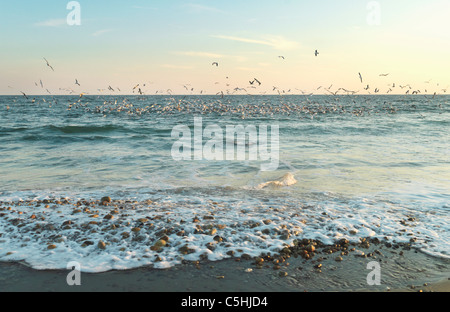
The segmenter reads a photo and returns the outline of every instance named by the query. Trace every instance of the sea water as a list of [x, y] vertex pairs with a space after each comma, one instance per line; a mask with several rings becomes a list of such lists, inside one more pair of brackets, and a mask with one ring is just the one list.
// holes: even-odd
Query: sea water
[[[156, 268], [166, 268], [188, 260], [207, 258], [214, 261], [246, 253], [252, 256], [278, 251], [298, 238], [317, 239], [328, 245], [343, 237], [355, 242], [364, 236], [394, 242], [412, 242], [413, 246], [435, 257], [450, 258], [450, 135], [450, 96], [302, 96], [100, 96], [86, 95], [80, 98], [75, 96], [0, 97], [0, 205], [3, 215], [0, 219], [0, 261], [23, 261], [37, 269], [65, 269], [68, 262], [78, 261], [84, 271], [97, 272], [150, 265]], [[174, 159], [172, 152], [176, 140], [173, 136], [174, 129], [181, 126], [194, 132], [195, 118], [202, 118], [202, 128], [212, 125], [223, 130], [229, 125], [278, 127], [277, 166], [269, 170], [261, 170], [264, 161], [256, 157], [243, 159], [207, 158]], [[92, 214], [73, 212], [79, 200], [97, 200], [108, 195], [123, 208], [113, 220], [97, 220], [98, 225], [80, 226], [92, 220]], [[168, 228], [168, 245], [156, 251], [151, 248], [159, 238], [157, 233]], [[151, 220], [153, 226], [143, 227], [138, 235], [130, 231], [142, 217]], [[49, 208], [34, 203], [48, 199], [61, 200], [67, 201]], [[96, 207], [102, 218], [111, 207]], [[196, 215], [202, 222], [202, 232], [192, 220]], [[107, 231], [106, 226], [115, 223], [119, 229]], [[179, 254], [182, 246], [189, 246], [189, 253]], [[72, 221], [73, 226], [62, 228], [63, 221]], [[106, 242], [106, 248], [98, 249], [98, 241]], [[88, 246], [82, 244], [86, 239], [95, 243]], [[208, 232], [212, 227], [218, 231], [214, 236]], [[127, 239], [121, 235], [124, 231], [132, 234]], [[225, 240], [219, 242], [213, 238], [218, 235]], [[206, 144], [209, 138], [201, 137], [201, 143]], [[261, 143], [248, 141], [243, 146]], [[47, 249], [50, 242], [57, 248]]]

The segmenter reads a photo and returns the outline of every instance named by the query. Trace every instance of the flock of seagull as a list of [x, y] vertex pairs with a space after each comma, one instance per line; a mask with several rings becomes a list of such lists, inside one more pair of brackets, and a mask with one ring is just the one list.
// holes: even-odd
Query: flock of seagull
[[[354, 95], [360, 92], [341, 88], [332, 91], [333, 85], [327, 87], [319, 86], [316, 90], [321, 89], [334, 96], [334, 100], [327, 99], [322, 103], [312, 101], [309, 97], [315, 94], [295, 88], [296, 92], [291, 89], [283, 90], [273, 85], [272, 91], [278, 93], [284, 100], [277, 105], [268, 105], [264, 102], [257, 105], [235, 105], [228, 101], [224, 101], [225, 94], [230, 95], [244, 93], [248, 95], [247, 88], [256, 88], [264, 84], [257, 78], [252, 78], [249, 82], [248, 86], [231, 88], [229, 83], [225, 84], [228, 88], [225, 92], [221, 91], [215, 94], [220, 96], [220, 100], [212, 101], [195, 100], [191, 99], [187, 101], [186, 96], [177, 98], [173, 97], [169, 98], [164, 105], [153, 104], [145, 106], [135, 105], [125, 97], [121, 100], [105, 100], [102, 105], [90, 107], [89, 103], [83, 104], [83, 100], [90, 100], [96, 102], [100, 99], [86, 98], [85, 93], [79, 93], [78, 101], [70, 103], [67, 110], [82, 108], [86, 111], [104, 114], [125, 111], [129, 114], [141, 115], [145, 113], [157, 113], [164, 114], [182, 112], [206, 114], [211, 113], [223, 114], [232, 112], [238, 114], [243, 118], [256, 114], [264, 115], [302, 113], [313, 117], [319, 114], [349, 112], [354, 115], [359, 116], [376, 111], [367, 98], [364, 105], [355, 110], [350, 110], [343, 105], [337, 95]], [[292, 103], [283, 96], [297, 93], [305, 96], [305, 101], [301, 103]], [[413, 90], [410, 84], [398, 86], [401, 90], [407, 88], [405, 95], [419, 95], [422, 90]], [[132, 88], [132, 93], [141, 96], [145, 95], [144, 88], [147, 84], [137, 84]], [[172, 97], [172, 90], [168, 89], [164, 91], [159, 90], [154, 94], [166, 94]], [[385, 105], [385, 110], [391, 113], [395, 113], [397, 109], [389, 105]], [[397, 87], [396, 83], [391, 83], [386, 93], [390, 93]], [[194, 88], [187, 83], [184, 88], [193, 95]], [[46, 58], [43, 58], [47, 67], [54, 72], [55, 70]], [[119, 87], [114, 88], [109, 85], [107, 90], [112, 92], [121, 91]], [[60, 88], [61, 91], [66, 91], [70, 94], [77, 94], [70, 88]], [[49, 106], [56, 104], [58, 99], [52, 96]], [[360, 84], [364, 83], [363, 75], [358, 73]], [[370, 95], [370, 84], [363, 88]], [[390, 73], [381, 73], [379, 77], [388, 77]], [[80, 82], [76, 78], [74, 84], [81, 88]], [[315, 57], [319, 57], [319, 50], [314, 50]], [[25, 93], [20, 91], [28, 101], [30, 97]], [[379, 88], [372, 89], [375, 94], [380, 92]], [[219, 62], [213, 62], [212, 66], [219, 67]], [[430, 99], [434, 99], [438, 92], [434, 92]], [[39, 83], [44, 90], [44, 85], [41, 79]], [[37, 98], [33, 98], [30, 102], [35, 103]], [[445, 94], [448, 88], [441, 89]], [[286, 60], [281, 54], [278, 58]], [[137, 100], [146, 100], [144, 96]], [[363, 107], [372, 107], [369, 111]], [[47, 94], [51, 94], [50, 90], [46, 89]], [[266, 92], [260, 92], [261, 95], [266, 94]], [[46, 103], [46, 99], [39, 99]], [[424, 95], [429, 92], [425, 89]], [[202, 89], [199, 94], [204, 94]], [[106, 89], [98, 89], [99, 92]], [[352, 104], [356, 104], [355, 99]], [[425, 82], [431, 83], [431, 80]]]

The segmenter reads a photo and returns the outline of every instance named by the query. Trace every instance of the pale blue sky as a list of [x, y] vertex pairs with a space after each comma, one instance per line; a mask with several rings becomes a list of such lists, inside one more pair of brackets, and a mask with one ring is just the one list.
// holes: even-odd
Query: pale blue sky
[[[255, 94], [272, 90], [274, 85], [287, 90], [314, 90], [318, 87], [332, 84], [362, 92], [367, 84], [386, 92], [388, 83], [408, 84], [436, 91], [449, 85], [450, 56], [450, 0], [389, 0], [377, 1], [381, 8], [381, 25], [369, 25], [366, 18], [371, 13], [365, 0], [319, 1], [283, 0], [209, 1], [169, 0], [147, 1], [81, 0], [81, 26], [68, 26], [66, 20], [70, 11], [66, 8], [68, 1], [0, 0], [0, 38], [2, 45], [0, 52], [0, 94], [17, 94], [23, 91], [29, 94], [43, 94], [43, 89], [34, 85], [41, 80], [52, 93], [67, 94], [67, 90], [92, 93], [112, 87], [121, 89], [122, 93], [130, 93], [136, 84], [146, 84], [144, 91], [149, 94], [169, 89], [177, 93], [186, 93], [186, 84], [196, 92], [214, 93], [240, 87], [249, 87], [248, 81], [256, 77], [263, 82], [262, 86], [249, 91]], [[42, 57], [48, 58], [55, 71], [47, 67]], [[364, 85], [359, 80], [359, 71], [364, 76]], [[319, 49], [320, 56], [314, 57], [314, 49]], [[388, 77], [380, 77], [379, 73], [390, 73]], [[217, 61], [221, 66], [215, 67], [210, 64]], [[76, 78], [82, 87], [74, 84]]]

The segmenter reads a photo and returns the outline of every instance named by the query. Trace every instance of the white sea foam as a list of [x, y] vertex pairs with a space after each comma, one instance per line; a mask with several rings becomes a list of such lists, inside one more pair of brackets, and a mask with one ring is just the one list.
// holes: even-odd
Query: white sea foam
[[[24, 261], [36, 269], [65, 269], [68, 261], [80, 262], [83, 272], [99, 272], [129, 269], [148, 265], [161, 270], [179, 264], [184, 260], [208, 259], [215, 262], [229, 257], [232, 251], [236, 257], [245, 254], [256, 257], [262, 253], [276, 253], [287, 245], [292, 245], [295, 239], [309, 238], [319, 240], [326, 244], [331, 244], [337, 240], [344, 238], [357, 243], [361, 237], [371, 237], [396, 243], [413, 241], [412, 245], [433, 256], [449, 258], [450, 242], [450, 220], [443, 203], [440, 209], [423, 209], [419, 212], [404, 205], [369, 197], [348, 199], [322, 194], [319, 200], [297, 200], [285, 197], [274, 197], [274, 190], [263, 189], [242, 200], [218, 194], [206, 197], [180, 194], [155, 194], [150, 196], [144, 192], [124, 197], [130, 202], [116, 201], [117, 207], [125, 207], [110, 221], [102, 219], [114, 208], [100, 206], [91, 208], [91, 213], [74, 213], [74, 204], [81, 198], [100, 198], [100, 193], [93, 192], [71, 197], [67, 204], [36, 207], [36, 201], [30, 207], [27, 200], [31, 198], [40, 200], [52, 198], [59, 199], [61, 194], [50, 194], [26, 193], [5, 195], [0, 198], [4, 203], [0, 208], [12, 207], [1, 211], [4, 215], [0, 219], [0, 261]], [[156, 252], [151, 248], [160, 237], [164, 229], [168, 230], [168, 244]], [[66, 221], [72, 221], [73, 227], [64, 229], [61, 224]], [[96, 246], [100, 240], [107, 244], [104, 250]], [[185, 254], [179, 251], [186, 245], [190, 251]], [[148, 223], [142, 224], [137, 220], [147, 217]], [[132, 228], [141, 227], [140, 233], [133, 233]], [[141, 202], [149, 197], [154, 203]], [[129, 233], [131, 237], [123, 238], [123, 232]], [[48, 244], [54, 244], [56, 249], [48, 249]], [[87, 225], [92, 221], [97, 221], [99, 225]], [[87, 239], [92, 245], [82, 246]], [[210, 233], [211, 229], [216, 229], [217, 233]], [[217, 237], [223, 238], [221, 242], [216, 241]], [[114, 223], [116, 229], [109, 228]], [[283, 237], [287, 232], [291, 236]], [[193, 222], [194, 217], [200, 222]]]
[[272, 181], [265, 182], [260, 184], [255, 188], [260, 189], [261, 189], [269, 187], [283, 187], [295, 185], [298, 181], [297, 181], [292, 173], [286, 173], [286, 174], [279, 178], [279, 179]]

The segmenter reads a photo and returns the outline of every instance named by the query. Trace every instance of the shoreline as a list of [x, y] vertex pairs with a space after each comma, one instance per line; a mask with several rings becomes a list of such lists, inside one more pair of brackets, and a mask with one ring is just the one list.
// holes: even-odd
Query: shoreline
[[[121, 271], [110, 271], [102, 273], [80, 273], [81, 286], [69, 286], [66, 281], [70, 270], [35, 270], [23, 263], [15, 262], [0, 262], [0, 292], [132, 292], [207, 293], [230, 292], [244, 293], [248, 292], [271, 293], [322, 292], [450, 292], [450, 261], [432, 257], [413, 249], [396, 250], [381, 246], [375, 247], [371, 246], [365, 250], [370, 254], [377, 250], [382, 251], [370, 257], [355, 256], [354, 254], [343, 255], [341, 261], [336, 261], [336, 255], [330, 256], [323, 255], [309, 260], [299, 257], [286, 257], [284, 263], [274, 264], [266, 261], [260, 262], [255, 258], [251, 259], [234, 258], [215, 262], [207, 261], [186, 262], [180, 265], [167, 269], [155, 269], [147, 266]], [[381, 285], [368, 285], [367, 276], [371, 271], [367, 269], [367, 264], [373, 261], [379, 262], [381, 270]]]
[[[55, 249], [62, 258], [53, 257], [53, 265], [64, 263], [60, 268], [66, 268], [67, 253], [75, 246], [63, 248], [65, 240], [63, 233], [76, 235], [66, 240], [80, 243], [79, 250], [87, 250], [86, 257], [78, 257], [81, 268], [81, 286], [68, 286], [67, 279], [70, 270], [36, 270], [25, 262], [30, 242], [24, 240], [21, 252], [17, 255], [1, 246], [8, 256], [14, 257], [0, 262], [0, 292], [240, 292], [373, 292], [396, 291], [449, 291], [450, 259], [436, 258], [413, 247], [416, 238], [412, 235], [407, 236], [410, 242], [391, 242], [357, 235], [351, 242], [344, 237], [330, 245], [314, 239], [293, 239], [291, 244], [286, 244], [291, 235], [297, 235], [295, 228], [289, 229], [281, 222], [283, 213], [275, 220], [275, 215], [284, 211], [272, 209], [261, 211], [262, 224], [257, 224], [252, 221], [236, 227], [222, 225], [221, 214], [226, 213], [220, 203], [211, 202], [204, 212], [196, 210], [196, 215], [189, 214], [177, 221], [173, 215], [172, 206], [150, 201], [132, 203], [113, 201], [107, 196], [98, 201], [85, 201], [71, 202], [66, 199], [22, 202], [18, 204], [2, 202], [0, 217], [15, 231], [7, 233], [31, 233], [38, 238], [48, 237], [48, 241], [39, 242], [38, 246], [52, 256]], [[264, 251], [251, 255], [244, 251], [246, 237], [241, 237], [242, 248], [226, 242], [229, 235], [258, 227], [264, 227], [261, 232], [267, 240], [271, 237], [285, 243], [275, 253]], [[125, 250], [120, 255], [128, 256], [143, 248], [149, 248], [142, 256], [133, 259], [134, 269], [108, 271], [103, 273], [86, 273], [94, 260], [101, 269], [107, 270], [106, 262], [97, 261], [114, 244]], [[229, 258], [215, 261], [189, 247], [186, 241], [176, 244], [177, 240], [188, 237], [188, 233], [208, 239], [202, 242], [209, 251], [227, 247]], [[172, 248], [182, 264], [168, 267], [154, 265], [161, 264], [166, 250]], [[410, 217], [399, 221], [407, 230], [416, 219]], [[139, 215], [128, 216], [129, 211], [141, 211], [146, 219]], [[109, 239], [95, 244], [97, 234]], [[32, 264], [36, 267], [42, 259], [34, 257]], [[264, 219], [266, 211], [272, 215], [271, 219]], [[120, 246], [128, 239], [129, 244], [127, 248]], [[143, 232], [151, 236], [146, 240]], [[196, 252], [200, 256], [188, 257]], [[7, 237], [2, 237], [3, 242], [7, 242]], [[117, 262], [122, 260], [116, 255]]]

